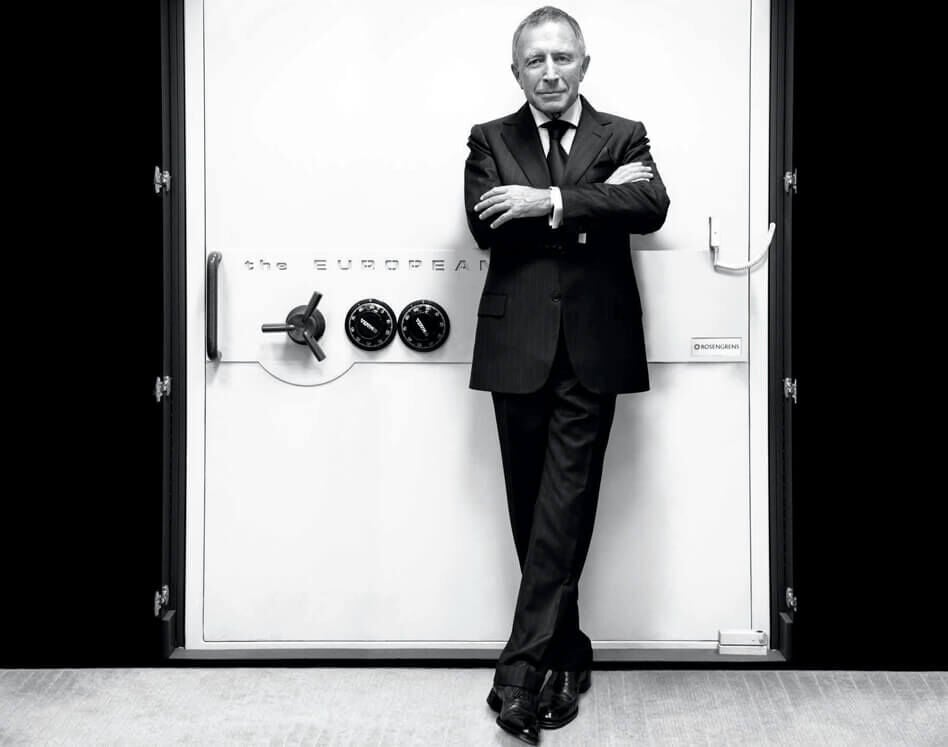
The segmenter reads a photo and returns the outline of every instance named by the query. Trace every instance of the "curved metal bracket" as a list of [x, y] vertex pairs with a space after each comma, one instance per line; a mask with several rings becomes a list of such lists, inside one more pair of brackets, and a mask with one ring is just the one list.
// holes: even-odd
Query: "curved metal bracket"
[[712, 261], [715, 270], [719, 270], [737, 272], [749, 271], [766, 258], [775, 233], [776, 225], [770, 222], [765, 246], [756, 258], [742, 265], [735, 266], [722, 264], [718, 261], [718, 257], [720, 249], [718, 235], [713, 216], [709, 216], [709, 245], [712, 255]]
[[206, 350], [208, 358], [213, 361], [220, 361], [221, 355], [218, 345], [218, 269], [223, 257], [220, 252], [212, 252], [207, 259], [206, 286]]

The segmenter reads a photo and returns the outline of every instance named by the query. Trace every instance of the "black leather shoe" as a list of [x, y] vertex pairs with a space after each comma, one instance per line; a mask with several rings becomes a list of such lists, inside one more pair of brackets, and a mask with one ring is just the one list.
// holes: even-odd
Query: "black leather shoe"
[[500, 713], [502, 706], [502, 697], [498, 691], [498, 686], [493, 685], [487, 697], [487, 703], [491, 709], [498, 713]]
[[534, 745], [539, 744], [539, 730], [537, 719], [538, 695], [520, 687], [499, 685], [495, 685], [491, 690], [487, 699], [488, 705], [494, 710], [499, 712], [497, 723], [501, 728], [525, 742]]
[[559, 728], [571, 722], [578, 714], [579, 694], [588, 691], [591, 685], [591, 673], [589, 669], [577, 671], [553, 671], [541, 694], [538, 715], [538, 723], [541, 728], [552, 729]]

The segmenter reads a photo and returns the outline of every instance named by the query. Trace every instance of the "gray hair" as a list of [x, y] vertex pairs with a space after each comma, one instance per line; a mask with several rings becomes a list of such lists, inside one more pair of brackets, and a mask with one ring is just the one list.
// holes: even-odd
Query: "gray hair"
[[514, 66], [518, 66], [517, 52], [519, 43], [523, 30], [529, 26], [535, 26], [552, 21], [562, 21], [569, 25], [578, 41], [581, 53], [585, 57], [585, 41], [580, 27], [577, 21], [566, 12], [551, 6], [544, 6], [535, 10], [522, 20], [514, 32], [512, 44], [512, 58]]

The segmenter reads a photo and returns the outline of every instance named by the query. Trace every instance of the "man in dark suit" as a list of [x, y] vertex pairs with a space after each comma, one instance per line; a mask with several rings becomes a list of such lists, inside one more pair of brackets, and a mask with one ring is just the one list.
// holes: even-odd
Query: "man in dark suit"
[[492, 392], [505, 477], [509, 515], [522, 575], [510, 637], [498, 661], [488, 701], [501, 727], [533, 745], [539, 741], [539, 727], [558, 728], [578, 714], [578, 696], [591, 685], [592, 643], [578, 625], [578, 584], [591, 539], [604, 458], [618, 393], [649, 390], [640, 300], [630, 255], [629, 235], [657, 231], [665, 220], [670, 201], [651, 156], [643, 124], [596, 111], [577, 91], [590, 62], [578, 23], [561, 10], [545, 6], [527, 16], [514, 33], [512, 70], [528, 101], [517, 113], [472, 127], [465, 170], [465, 200], [468, 224], [480, 248], [490, 250], [491, 258], [479, 307], [469, 387]]

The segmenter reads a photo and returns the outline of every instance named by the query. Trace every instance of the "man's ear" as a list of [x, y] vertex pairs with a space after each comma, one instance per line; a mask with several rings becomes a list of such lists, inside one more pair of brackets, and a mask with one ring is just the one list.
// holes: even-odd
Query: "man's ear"
[[522, 90], [523, 86], [520, 79], [519, 70], [515, 64], [511, 64], [510, 68], [513, 75], [518, 84]]
[[585, 75], [592, 57], [587, 55], [584, 59], [582, 64], [581, 71], [582, 71], [581, 80]]

